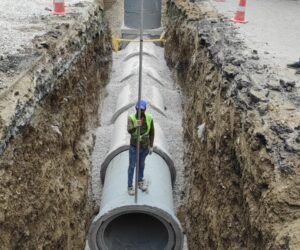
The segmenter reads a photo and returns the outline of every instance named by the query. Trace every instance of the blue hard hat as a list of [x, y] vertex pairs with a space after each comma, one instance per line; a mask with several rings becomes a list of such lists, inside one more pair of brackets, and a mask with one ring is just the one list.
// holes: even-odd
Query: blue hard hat
[[135, 108], [137, 109], [140, 108], [142, 110], [146, 110], [146, 108], [147, 104], [145, 100], [141, 100], [140, 102], [136, 102]]

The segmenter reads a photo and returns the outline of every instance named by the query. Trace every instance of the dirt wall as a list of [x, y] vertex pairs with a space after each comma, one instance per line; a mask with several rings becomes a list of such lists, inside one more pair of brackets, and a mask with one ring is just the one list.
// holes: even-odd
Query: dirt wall
[[259, 63], [257, 52], [245, 47], [244, 43], [237, 38], [235, 29], [203, 4], [194, 4], [187, 1], [174, 0], [167, 3], [167, 25], [165, 55], [169, 66], [173, 68], [174, 76], [182, 88], [184, 95], [184, 115], [183, 119], [185, 147], [184, 158], [186, 169], [186, 188], [185, 197], [186, 201], [179, 214], [187, 235], [190, 249], [300, 249], [300, 207], [299, 158], [300, 152], [299, 127], [299, 103], [293, 83], [275, 77], [274, 71]]
[[[62, 25], [55, 30], [43, 36], [43, 56], [32, 69], [26, 71], [19, 84], [12, 89], [13, 96], [9, 91], [5, 97], [8, 102], [11, 97], [22, 95], [22, 101], [18, 100], [17, 109], [6, 111], [14, 113], [4, 116], [2, 111], [1, 137], [2, 153], [0, 160], [0, 238], [1, 249], [83, 249], [87, 232], [95, 209], [89, 196], [90, 188], [89, 178], [90, 156], [94, 141], [93, 130], [97, 123], [97, 115], [100, 92], [107, 81], [110, 73], [111, 59], [110, 33], [106, 22], [103, 17], [103, 10], [97, 5], [91, 5], [85, 19], [80, 19], [71, 25]], [[18, 89], [19, 86], [30, 86], [26, 90]], [[14, 117], [8, 121], [4, 117]]]

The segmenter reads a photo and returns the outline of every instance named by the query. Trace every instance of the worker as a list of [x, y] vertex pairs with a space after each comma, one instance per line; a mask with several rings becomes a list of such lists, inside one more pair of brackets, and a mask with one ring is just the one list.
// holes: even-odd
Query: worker
[[[136, 153], [137, 149], [137, 135], [138, 127], [140, 127], [140, 142], [139, 163], [138, 184], [138, 188], [143, 191], [147, 191], [147, 186], [144, 179], [145, 160], [148, 154], [151, 155], [153, 151], [154, 132], [154, 128], [152, 116], [148, 113], [144, 112], [146, 111], [147, 104], [145, 100], [140, 100], [142, 101], [136, 103], [135, 107], [136, 113], [129, 116], [128, 118], [127, 129], [131, 136], [130, 140], [129, 157], [128, 180], [128, 194], [133, 195], [135, 194], [133, 186], [133, 180], [134, 170], [136, 163], [137, 157]], [[141, 120], [138, 119], [138, 111], [139, 107], [141, 110]]]

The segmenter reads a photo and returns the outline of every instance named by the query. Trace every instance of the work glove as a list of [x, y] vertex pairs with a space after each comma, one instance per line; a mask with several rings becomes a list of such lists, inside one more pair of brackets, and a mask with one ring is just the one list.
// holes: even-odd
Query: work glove
[[149, 154], [150, 156], [153, 152], [153, 147], [149, 147]]

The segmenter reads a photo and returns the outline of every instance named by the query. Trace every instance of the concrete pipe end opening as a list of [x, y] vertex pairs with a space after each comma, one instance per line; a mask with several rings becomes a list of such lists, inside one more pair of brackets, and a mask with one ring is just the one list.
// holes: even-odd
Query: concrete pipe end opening
[[[92, 230], [93, 231], [90, 235], [89, 242], [91, 250], [102, 249], [108, 249], [121, 250], [125, 249], [140, 250], [163, 249], [182, 249], [183, 236], [181, 230], [181, 229], [171, 216], [165, 212], [154, 208], [148, 209], [147, 206], [131, 206], [131, 208], [125, 207], [116, 209], [115, 212], [110, 212], [96, 221]], [[152, 210], [157, 210], [156, 212], [150, 211]]]

